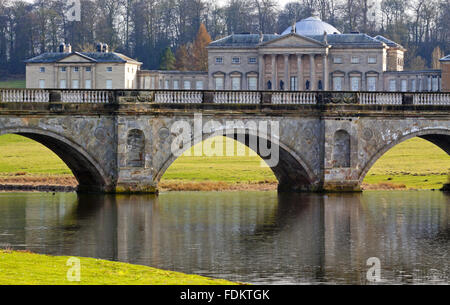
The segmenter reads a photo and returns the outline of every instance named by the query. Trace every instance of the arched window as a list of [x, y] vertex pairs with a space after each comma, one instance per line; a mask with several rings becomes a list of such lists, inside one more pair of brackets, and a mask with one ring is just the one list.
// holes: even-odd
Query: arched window
[[273, 82], [269, 81], [267, 83], [267, 88], [268, 90], [272, 90], [272, 83]]
[[323, 87], [322, 82], [320, 79], [318, 82], [318, 88], [319, 90], [323, 90]]
[[145, 137], [143, 131], [137, 129], [133, 129], [128, 132], [127, 141], [127, 167], [145, 167]]
[[280, 82], [280, 90], [283, 91], [284, 89], [284, 82], [282, 79]]
[[351, 167], [351, 140], [350, 136], [348, 132], [343, 130], [338, 130], [335, 134], [334, 141], [333, 156], [333, 160], [334, 166], [332, 167], [339, 168], [347, 168]]
[[310, 82], [308, 79], [305, 84], [305, 86], [306, 90], [310, 90]]

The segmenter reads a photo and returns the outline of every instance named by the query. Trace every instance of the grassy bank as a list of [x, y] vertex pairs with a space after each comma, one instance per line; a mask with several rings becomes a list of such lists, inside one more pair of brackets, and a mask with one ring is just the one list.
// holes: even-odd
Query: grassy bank
[[0, 250], [0, 285], [66, 285], [71, 284], [94, 285], [229, 285], [234, 283], [228, 281], [212, 279], [195, 275], [189, 275], [176, 272], [166, 271], [148, 267], [88, 258], [79, 258], [81, 263], [81, 282], [69, 282], [67, 279], [67, 273], [70, 268], [67, 264], [69, 257], [59, 257], [20, 252]]
[[[227, 157], [198, 157], [184, 156], [175, 161], [165, 174], [160, 185], [163, 190], [176, 191], [186, 190], [193, 191], [246, 190], [275, 190], [277, 186], [277, 181], [271, 170], [261, 162], [260, 158], [238, 143], [228, 140], [226, 145], [236, 145], [235, 150], [245, 156]], [[450, 170], [450, 157], [436, 146], [424, 140], [416, 138], [396, 146], [381, 158], [367, 175], [364, 185], [365, 189], [440, 189], [447, 181]], [[44, 184], [69, 186], [76, 185], [76, 181], [67, 167], [59, 158], [46, 148], [39, 144], [25, 138], [13, 135], [5, 135], [0, 137], [0, 184], [33, 184], [40, 185]], [[205, 147], [211, 146], [209, 141]]]
[[26, 86], [26, 81], [24, 80], [9, 80], [7, 81], [0, 81], [0, 88], [25, 88]]

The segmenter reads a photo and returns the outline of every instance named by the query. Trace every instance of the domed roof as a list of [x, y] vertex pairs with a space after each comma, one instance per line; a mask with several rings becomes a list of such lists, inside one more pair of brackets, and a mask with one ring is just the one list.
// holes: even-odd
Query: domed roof
[[[300, 35], [323, 35], [325, 31], [328, 34], [335, 34], [333, 33], [341, 34], [341, 32], [331, 25], [327, 23], [322, 21], [317, 14], [315, 14], [308, 18], [302, 20], [296, 23], [295, 27], [296, 29], [296, 33]], [[292, 26], [291, 26], [283, 32], [282, 35], [288, 34], [292, 32]]]

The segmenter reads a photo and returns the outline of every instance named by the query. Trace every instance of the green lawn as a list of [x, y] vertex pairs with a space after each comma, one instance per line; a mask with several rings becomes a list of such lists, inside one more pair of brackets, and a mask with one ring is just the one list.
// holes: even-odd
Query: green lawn
[[11, 80], [9, 81], [0, 81], [0, 88], [25, 88], [26, 86], [26, 81], [24, 80]]
[[14, 135], [4, 135], [0, 137], [0, 176], [2, 175], [16, 173], [26, 173], [32, 175], [65, 175], [72, 174], [70, 170], [56, 155], [44, 146], [36, 142], [20, 136]]
[[166, 271], [148, 267], [88, 258], [80, 258], [80, 282], [72, 282], [67, 280], [67, 274], [72, 265], [67, 266], [69, 257], [58, 257], [19, 252], [0, 250], [0, 285], [68, 285], [72, 284], [91, 285], [228, 285], [237, 284], [228, 281], [212, 279], [195, 275], [189, 275], [176, 272]]
[[[439, 189], [447, 181], [450, 170], [450, 157], [443, 151], [436, 146], [422, 139], [416, 138], [398, 145], [385, 154], [374, 166], [365, 179], [365, 183], [372, 185], [377, 185], [381, 183], [397, 184], [404, 184], [406, 188], [419, 189]], [[244, 183], [249, 182], [253, 183], [270, 182], [277, 181], [270, 169], [262, 163], [260, 158], [253, 153], [248, 153], [248, 149], [244, 148], [241, 144], [234, 142], [240, 151], [247, 151], [247, 155], [238, 157], [196, 157], [184, 156], [175, 161], [163, 177], [163, 181], [170, 182], [176, 181], [181, 182], [213, 182]], [[52, 175], [71, 175], [70, 171], [58, 157], [40, 144], [19, 136], [11, 135], [0, 136], [0, 177], [17, 174], [29, 176]], [[234, 144], [227, 139], [227, 145]], [[209, 142], [205, 147], [211, 147]]]

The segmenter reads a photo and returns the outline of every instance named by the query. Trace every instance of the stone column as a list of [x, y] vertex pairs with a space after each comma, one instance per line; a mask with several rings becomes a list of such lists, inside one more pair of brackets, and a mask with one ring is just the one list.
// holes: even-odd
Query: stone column
[[272, 60], [272, 90], [276, 90], [277, 88], [277, 75], [276, 58], [276, 54], [272, 54], [271, 56]]
[[264, 55], [260, 53], [258, 61], [259, 75], [258, 74], [259, 80], [259, 90], [265, 90], [264, 78], [265, 76], [265, 66]]
[[298, 81], [298, 90], [301, 91], [303, 90], [303, 77], [302, 60], [302, 54], [297, 54], [297, 73]]
[[324, 91], [328, 91], [329, 89], [329, 79], [328, 62], [328, 55], [325, 53], [323, 56], [323, 89]]
[[288, 91], [289, 89], [290, 91], [290, 80], [289, 73], [290, 75], [289, 62], [289, 54], [285, 54], [284, 57], [284, 79], [285, 83], [284, 90]]
[[312, 91], [316, 90], [317, 86], [316, 85], [316, 77], [315, 60], [315, 54], [310, 54], [310, 90]]

